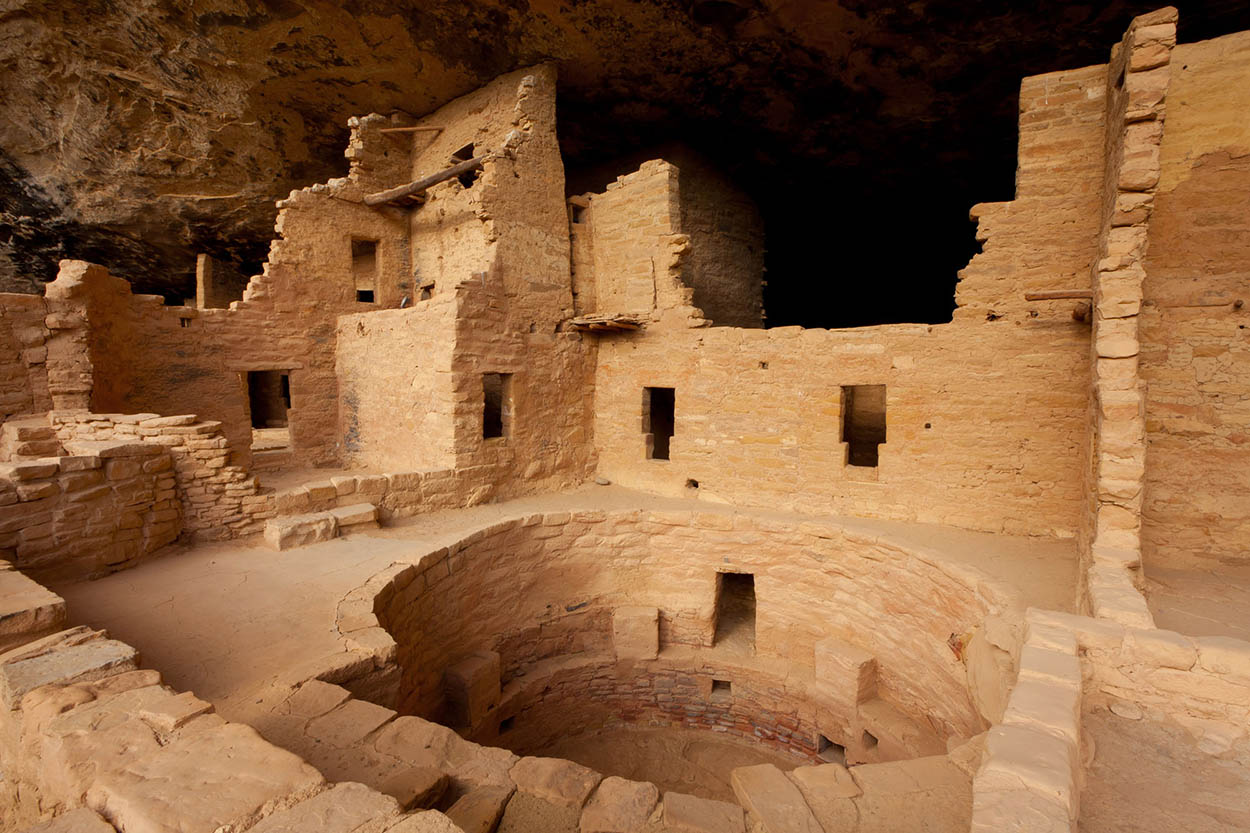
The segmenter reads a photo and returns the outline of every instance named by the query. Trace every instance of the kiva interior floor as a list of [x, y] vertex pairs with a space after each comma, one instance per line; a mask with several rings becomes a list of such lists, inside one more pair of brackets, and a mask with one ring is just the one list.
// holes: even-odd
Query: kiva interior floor
[[652, 729], [640, 728], [619, 728], [569, 737], [542, 753], [549, 756], [569, 759], [607, 775], [614, 775], [633, 780], [646, 780], [655, 783], [661, 792], [675, 791], [712, 799], [732, 802], [736, 800], [729, 780], [731, 771], [739, 767], [770, 763], [787, 772], [801, 763], [794, 758], [771, 752], [764, 746], [706, 732], [677, 728]]

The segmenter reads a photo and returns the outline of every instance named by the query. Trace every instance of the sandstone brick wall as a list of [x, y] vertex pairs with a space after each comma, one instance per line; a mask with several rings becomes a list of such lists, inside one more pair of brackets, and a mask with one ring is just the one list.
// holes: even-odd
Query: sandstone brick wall
[[1161, 145], [1161, 173], [1151, 225], [1141, 321], [1141, 376], [1146, 382], [1146, 490], [1142, 537], [1146, 565], [1201, 566], [1250, 561], [1250, 314], [1250, 143], [1250, 123], [1230, 115], [1250, 110], [1250, 33], [1240, 33], [1204, 42], [1177, 46], [1172, 56], [1167, 121]]
[[681, 232], [681, 204], [678, 168], [664, 160], [654, 160], [644, 163], [637, 171], [620, 176], [601, 194], [587, 195], [590, 204], [582, 213], [574, 262], [582, 265], [577, 274], [580, 310], [607, 314], [627, 313], [651, 316], [654, 312], [692, 305], [694, 290], [681, 280], [691, 240]]
[[42, 577], [66, 578], [98, 575], [132, 566], [136, 561], [178, 538], [182, 526], [182, 512], [175, 494], [172, 455], [159, 446], [122, 441], [109, 442], [70, 444], [70, 456], [9, 464], [0, 468], [0, 557], [13, 562], [19, 568]]
[[44, 299], [38, 296], [5, 293], [0, 295], [0, 420], [16, 414], [36, 413], [50, 408], [46, 364], [48, 331], [45, 325], [46, 309]]
[[[932, 561], [924, 554], [817, 524], [796, 529], [743, 517], [658, 512], [584, 513], [529, 516], [474, 532], [455, 545], [423, 557], [415, 567], [394, 566], [382, 580], [348, 597], [346, 635], [367, 644], [375, 638], [354, 635], [383, 627], [392, 633], [403, 674], [399, 690], [404, 711], [433, 717], [442, 713], [442, 671], [472, 652], [517, 645], [517, 634], [540, 628], [541, 647], [525, 652], [539, 663], [557, 656], [564, 647], [590, 655], [604, 644], [603, 612], [624, 605], [653, 605], [661, 611], [663, 645], [703, 651], [710, 663], [720, 654], [711, 646], [716, 579], [719, 569], [754, 573], [757, 591], [755, 669], [779, 687], [781, 678], [812, 676], [814, 643], [833, 634], [862, 647], [880, 662], [879, 691], [939, 735], [971, 736], [983, 726], [969, 691], [967, 671], [947, 643], [952, 635], [978, 632], [987, 613], [1013, 610], [1011, 595], [968, 570]], [[505, 654], [502, 666], [514, 675], [520, 663]], [[587, 629], [579, 640], [571, 635], [578, 623]], [[355, 610], [371, 601], [371, 611]]]
[[444, 292], [411, 308], [343, 316], [338, 320], [336, 342], [336, 373], [340, 381], [339, 430], [345, 463], [378, 470], [450, 468], [454, 464], [455, 444], [452, 370], [454, 319], [458, 309], [455, 292]]
[[[1088, 325], [1072, 320], [1072, 304], [1025, 302], [1026, 290], [1089, 288], [1089, 269], [1099, 250], [1104, 68], [1097, 67], [1027, 79], [1022, 85], [1020, 159], [1016, 201], [974, 207], [984, 248], [961, 274], [955, 320], [949, 325], [897, 325], [834, 331], [780, 328], [764, 331], [697, 329], [657, 322], [641, 333], [600, 337], [595, 399], [595, 434], [601, 473], [618, 483], [672, 494], [690, 494], [688, 480], [711, 499], [793, 509], [945, 523], [973, 529], [1042, 535], [1076, 535], [1080, 524], [1088, 441]], [[876, 469], [847, 466], [842, 433], [842, 385], [886, 384], [886, 440]], [[670, 461], [646, 460], [642, 421], [642, 389], [650, 385], [676, 388], [676, 426]], [[596, 262], [610, 254], [596, 229], [594, 248]]]
[[199, 420], [195, 415], [161, 416], [154, 414], [100, 414], [78, 411], [51, 413], [51, 421], [66, 449], [89, 448], [96, 443], [124, 444], [124, 448], [134, 448], [136, 443], [145, 444], [168, 456], [171, 462], [167, 486], [162, 486], [162, 511], [178, 510], [181, 521], [179, 529], [202, 540], [218, 540], [244, 536], [260, 532], [264, 521], [274, 515], [272, 497], [260, 494], [258, 481], [246, 468], [231, 464], [234, 454], [219, 422]]
[[477, 273], [491, 271], [501, 282], [508, 302], [509, 329], [523, 330], [532, 325], [545, 332], [573, 311], [569, 277], [569, 229], [564, 198], [564, 172], [556, 136], [555, 67], [546, 64], [510, 73], [420, 119], [416, 125], [441, 128], [438, 132], [418, 132], [412, 140], [412, 178], [425, 177], [451, 165], [451, 155], [471, 143], [474, 155], [490, 155], [477, 179], [466, 187], [454, 180], [429, 189], [426, 204], [411, 213], [412, 264], [418, 284], [435, 281], [435, 292], [449, 290]]
[[[904, 519], [1007, 533], [1069, 536], [1075, 534], [1081, 496], [1080, 469], [1084, 442], [1087, 329], [1064, 315], [1057, 320], [1000, 321], [948, 326], [904, 325], [837, 331], [780, 328], [767, 330], [706, 329], [601, 338], [595, 397], [595, 434], [601, 473], [616, 483], [670, 494], [701, 495], [713, 500], [802, 511]], [[878, 468], [848, 467], [843, 432], [843, 385], [886, 385], [885, 443], [879, 447]], [[676, 424], [669, 461], [646, 459], [642, 408], [644, 386], [674, 387]]]

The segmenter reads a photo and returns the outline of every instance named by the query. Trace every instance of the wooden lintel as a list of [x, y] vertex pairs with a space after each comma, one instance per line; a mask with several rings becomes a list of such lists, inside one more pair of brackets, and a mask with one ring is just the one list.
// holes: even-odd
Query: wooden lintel
[[1066, 290], [1047, 290], [1025, 293], [1025, 300], [1030, 301], [1061, 300], [1091, 300], [1093, 296], [1092, 290], [1084, 289], [1070, 289]]

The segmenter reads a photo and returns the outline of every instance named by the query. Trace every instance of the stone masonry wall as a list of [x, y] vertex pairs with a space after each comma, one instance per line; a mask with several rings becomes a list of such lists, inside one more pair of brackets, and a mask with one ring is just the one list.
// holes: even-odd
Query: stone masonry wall
[[152, 414], [99, 414], [78, 411], [51, 413], [51, 420], [63, 444], [71, 452], [77, 447], [89, 448], [96, 443], [123, 443], [129, 449], [137, 443], [146, 444], [168, 454], [173, 464], [167, 493], [161, 493], [171, 504], [163, 510], [177, 509], [181, 517], [180, 530], [202, 540], [218, 540], [247, 536], [261, 531], [264, 521], [274, 515], [272, 497], [260, 494], [258, 480], [244, 468], [230, 463], [234, 455], [220, 423], [200, 420], [195, 415], [163, 416]]
[[175, 495], [172, 456], [160, 446], [121, 441], [80, 444], [69, 449], [71, 455], [0, 466], [0, 557], [42, 578], [73, 578], [95, 576], [132, 566], [137, 561], [176, 539], [180, 533], [182, 513]]
[[[418, 565], [393, 571], [393, 578], [370, 597], [372, 609], [348, 632], [380, 622], [394, 637], [402, 670], [401, 705], [406, 712], [429, 716], [442, 713], [442, 671], [474, 651], [515, 646], [514, 634], [539, 626], [564, 634], [551, 643], [553, 653], [562, 645], [588, 650], [601, 643], [593, 636], [601, 611], [624, 605], [653, 605], [661, 611], [661, 646], [711, 646], [717, 573], [722, 570], [754, 573], [757, 603], [754, 662], [771, 665], [780, 678], [812, 675], [814, 642], [835, 635], [878, 657], [880, 691], [907, 714], [920, 715], [935, 734], [969, 737], [983, 727], [970, 693], [966, 670], [947, 643], [951, 635], [976, 633], [989, 612], [1010, 615], [1013, 597], [977, 575], [882, 541], [815, 524], [796, 529], [741, 517], [660, 512], [592, 513], [540, 515], [503, 523], [471, 534], [456, 545], [423, 558]], [[590, 627], [583, 641], [570, 640], [560, 624], [569, 617]], [[503, 668], [517, 668], [513, 657], [503, 656]], [[556, 655], [534, 655], [540, 664]]]
[[1112, 54], [1108, 69], [1103, 220], [1099, 259], [1091, 270], [1093, 288], [1092, 427], [1092, 537], [1088, 554], [1083, 553], [1082, 605], [1097, 615], [1148, 628], [1154, 622], [1134, 584], [1140, 581], [1141, 551], [1141, 513], [1145, 467], [1145, 386], [1139, 375], [1139, 317], [1150, 222], [1159, 175], [1159, 145], [1163, 130], [1171, 48], [1175, 46], [1177, 9], [1170, 7], [1136, 18]]
[[410, 213], [411, 241], [415, 280], [418, 285], [434, 284], [433, 292], [450, 291], [476, 274], [489, 271], [497, 278], [508, 301], [509, 329], [550, 331], [573, 310], [569, 279], [569, 229], [564, 200], [564, 171], [556, 134], [556, 71], [550, 64], [512, 72], [418, 120], [417, 126], [439, 128], [413, 134], [411, 178], [421, 178], [449, 166], [453, 154], [472, 143], [474, 156], [488, 155], [482, 169], [467, 185], [453, 179], [428, 190], [425, 204]]
[[[638, 171], [621, 176], [602, 193], [585, 195], [590, 205], [583, 210], [578, 236], [580, 250], [575, 256], [575, 263], [590, 265], [590, 276], [584, 265], [578, 274], [580, 310], [603, 314], [627, 313], [648, 316], [670, 309], [691, 307], [694, 289], [682, 282], [684, 260], [689, 251], [690, 239], [681, 232], [681, 202], [679, 194], [679, 172], [674, 165], [659, 159], [645, 162]], [[594, 298], [585, 298], [586, 288], [593, 286]]]
[[[1098, 67], [1026, 79], [1021, 88], [1020, 155], [1016, 201], [974, 207], [984, 248], [961, 274], [955, 320], [946, 326], [902, 325], [834, 331], [779, 328], [762, 331], [724, 329], [698, 330], [659, 322], [638, 333], [600, 337], [595, 409], [595, 434], [601, 474], [623, 485], [673, 494], [690, 494], [688, 480], [710, 499], [799, 510], [936, 522], [974, 529], [1036, 535], [1076, 535], [1080, 524], [1087, 445], [1088, 326], [1071, 318], [1072, 304], [1024, 301], [1030, 290], [1089, 288], [1089, 267], [1098, 255], [1105, 69]], [[842, 385], [886, 384], [886, 439], [877, 468], [847, 466], [842, 431]], [[642, 389], [647, 386], [675, 387], [676, 426], [668, 461], [646, 460], [642, 421]], [[595, 259], [607, 256], [596, 232]]]
[[454, 462], [455, 445], [452, 367], [454, 320], [458, 306], [454, 292], [444, 292], [411, 308], [343, 316], [338, 320], [336, 343], [336, 372], [340, 385], [339, 428], [345, 463], [377, 470], [450, 468]]
[[48, 330], [45, 325], [46, 309], [44, 299], [38, 296], [0, 293], [0, 420], [18, 414], [35, 413], [48, 410], [51, 406], [48, 388], [46, 363]]
[[1161, 172], [1150, 229], [1140, 333], [1140, 372], [1147, 385], [1145, 424], [1147, 444], [1142, 543], [1146, 565], [1216, 567], [1215, 563], [1250, 563], [1250, 353], [1250, 142], [1250, 122], [1228, 115], [1250, 110], [1250, 33], [1240, 33], [1210, 41], [1177, 46], [1171, 58], [1167, 122], [1161, 145]]

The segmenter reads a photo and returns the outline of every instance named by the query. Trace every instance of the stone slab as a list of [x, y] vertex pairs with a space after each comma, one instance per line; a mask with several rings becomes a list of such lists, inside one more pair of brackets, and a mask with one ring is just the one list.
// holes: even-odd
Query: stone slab
[[325, 781], [319, 772], [296, 756], [263, 740], [252, 728], [241, 724], [224, 724], [214, 729], [182, 737], [150, 754], [128, 761], [119, 769], [102, 773], [87, 792], [87, 805], [111, 819], [120, 829], [133, 833], [155, 833], [169, 830], [214, 831], [227, 824], [243, 828], [257, 820], [264, 808], [280, 800], [293, 800], [312, 795]]
[[581, 809], [602, 777], [599, 773], [568, 760], [554, 758], [532, 757], [523, 757], [512, 767], [510, 774], [518, 790], [558, 805]]
[[21, 833], [116, 833], [115, 828], [90, 808], [81, 807], [70, 811], [48, 821], [24, 829]]
[[337, 507], [328, 511], [336, 520], [340, 530], [350, 527], [372, 524], [376, 525], [378, 517], [378, 510], [376, 506], [370, 503], [360, 503], [347, 506]]
[[489, 833], [496, 828], [508, 802], [515, 791], [514, 787], [494, 786], [486, 786], [472, 789], [455, 802], [446, 812], [448, 817], [465, 833]]
[[731, 785], [739, 801], [766, 833], [824, 833], [798, 787], [775, 766], [770, 763], [733, 769], [731, 776]]
[[358, 783], [346, 782], [335, 786], [285, 810], [272, 814], [250, 829], [250, 833], [351, 833], [370, 821], [377, 821], [399, 817], [400, 809], [394, 799]]
[[737, 805], [674, 792], [666, 792], [663, 798], [663, 820], [665, 825], [683, 833], [745, 833], [745, 821], [743, 809]]
[[397, 712], [365, 701], [352, 699], [330, 712], [314, 719], [309, 723], [306, 732], [311, 738], [338, 748], [346, 748], [363, 742], [365, 738], [394, 718]]
[[642, 829], [658, 805], [659, 790], [653, 783], [633, 781], [615, 776], [609, 776], [603, 780], [586, 805], [580, 819], [580, 833], [633, 833]]
[[43, 685], [87, 682], [137, 668], [138, 654], [133, 647], [114, 640], [105, 639], [57, 648], [37, 656], [0, 665], [0, 703], [11, 709], [16, 707], [24, 694]]
[[264, 539], [271, 548], [281, 551], [333, 539], [338, 534], [336, 521], [329, 512], [273, 518], [267, 521], [265, 526]]

